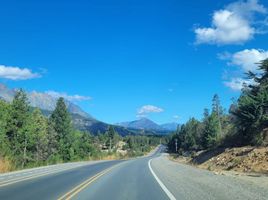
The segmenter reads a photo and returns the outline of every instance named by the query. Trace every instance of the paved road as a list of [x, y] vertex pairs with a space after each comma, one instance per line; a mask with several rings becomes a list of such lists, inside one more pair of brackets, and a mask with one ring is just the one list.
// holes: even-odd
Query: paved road
[[161, 149], [160, 149], [151, 156], [137, 159], [122, 163], [109, 173], [97, 180], [86, 188], [77, 194], [73, 199], [85, 199], [108, 200], [159, 200], [168, 200], [169, 198], [159, 185], [159, 184], [154, 177], [151, 172], [148, 165], [149, 160], [157, 157], [160, 155]]
[[268, 195], [268, 188], [260, 186], [263, 180], [259, 179], [254, 181], [232, 177], [216, 175], [211, 172], [172, 162], [168, 160], [162, 152], [163, 147], [160, 147], [157, 151], [146, 157], [125, 161], [86, 162], [65, 164], [6, 174], [0, 176], [0, 199], [28, 199], [26, 200], [35, 199], [71, 199], [118, 200], [147, 200], [151, 199], [155, 200], [182, 199], [198, 200], [221, 199], [267, 199]]
[[30, 170], [26, 170], [19, 172], [5, 174], [0, 176], [0, 200], [28, 200], [35, 199], [42, 200], [53, 199], [57, 199], [73, 188], [77, 185], [89, 178], [102, 171], [124, 161], [108, 161], [104, 162], [96, 162], [78, 163], [74, 163], [58, 165]]
[[265, 176], [261, 177], [237, 176], [229, 174], [230, 175], [218, 175], [212, 172], [206, 170], [198, 169], [194, 167], [186, 165], [173, 162], [168, 159], [166, 155], [163, 155], [152, 160], [152, 167], [154, 171], [169, 190], [178, 200], [268, 200], [268, 177]]

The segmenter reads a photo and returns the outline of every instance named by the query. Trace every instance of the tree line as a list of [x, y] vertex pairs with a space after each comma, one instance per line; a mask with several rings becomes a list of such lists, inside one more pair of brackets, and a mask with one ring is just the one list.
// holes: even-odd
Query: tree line
[[[22, 90], [18, 90], [15, 95], [14, 99], [9, 103], [0, 99], [0, 161], [4, 159], [11, 163], [13, 169], [44, 165], [56, 163], [101, 158], [107, 154], [116, 153], [117, 144], [120, 140], [125, 141], [126, 145], [125, 149], [132, 153], [133, 156], [149, 150], [155, 143], [151, 142], [155, 139], [144, 136], [130, 136], [122, 139], [111, 125], [105, 133], [101, 133], [96, 136], [74, 129], [71, 117], [68, 111], [63, 98], [59, 98], [54, 111], [48, 117], [42, 114], [40, 109], [30, 107], [26, 93]], [[104, 149], [108, 150], [106, 154]], [[145, 140], [149, 142], [145, 144]]]
[[171, 137], [168, 144], [169, 149], [173, 152], [192, 151], [211, 149], [219, 147], [227, 147], [249, 145], [264, 145], [268, 137], [268, 59], [267, 59], [259, 63], [258, 70], [255, 72], [248, 72], [247, 76], [251, 83], [247, 85], [245, 83], [240, 96], [236, 101], [234, 100], [229, 109], [228, 112], [221, 106], [219, 97], [217, 94], [213, 96], [211, 111], [208, 109], [204, 109], [203, 117], [200, 121], [194, 118], [190, 118], [187, 122], [178, 128], [178, 129]]

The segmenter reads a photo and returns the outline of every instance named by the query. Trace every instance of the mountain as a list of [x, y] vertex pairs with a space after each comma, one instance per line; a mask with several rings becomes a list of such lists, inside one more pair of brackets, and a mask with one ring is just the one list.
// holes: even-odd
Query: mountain
[[[52, 111], [54, 110], [57, 102], [57, 98], [51, 96], [45, 93], [38, 92], [34, 91], [30, 92], [27, 92], [28, 99], [31, 106], [40, 108], [41, 110]], [[0, 85], [0, 97], [5, 100], [9, 102], [11, 102], [17, 90], [18, 89], [11, 89], [6, 86], [7, 85], [1, 84]], [[69, 112], [74, 114], [78, 114], [84, 117], [91, 118], [92, 118], [89, 114], [85, 112], [78, 106], [71, 102], [67, 100], [65, 100], [65, 102]]]
[[128, 128], [140, 130], [149, 130], [154, 131], [160, 133], [174, 131], [177, 129], [178, 124], [176, 123], [169, 123], [161, 125], [158, 124], [154, 122], [153, 121], [146, 118], [141, 118], [141, 119], [133, 121], [127, 122], [118, 123], [117, 125], [122, 126]]
[[161, 125], [162, 128], [166, 130], [172, 131], [176, 131], [179, 125], [178, 123], [173, 122], [171, 123], [166, 123]]
[[141, 119], [129, 122], [124, 122], [116, 124], [124, 127], [136, 129], [153, 130], [163, 130], [161, 129], [163, 128], [154, 122], [146, 118], [141, 118]]
[[[103, 133], [108, 130], [109, 124], [99, 121], [86, 112], [82, 110], [79, 106], [67, 100], [65, 100], [66, 105], [68, 110], [71, 114], [74, 127], [82, 131], [86, 131], [94, 134]], [[51, 96], [51, 95], [44, 93], [33, 91], [31, 92], [27, 92], [28, 99], [31, 107], [37, 107], [41, 109], [44, 115], [49, 116], [55, 108], [57, 102], [57, 98]], [[140, 131], [142, 130], [131, 129], [117, 125], [113, 125], [115, 129], [119, 134], [123, 136], [127, 135], [146, 134], [155, 134], [154, 132], [148, 131]], [[5, 85], [0, 83], [0, 99], [4, 100], [8, 102], [11, 102], [17, 90], [18, 89], [10, 89]]]

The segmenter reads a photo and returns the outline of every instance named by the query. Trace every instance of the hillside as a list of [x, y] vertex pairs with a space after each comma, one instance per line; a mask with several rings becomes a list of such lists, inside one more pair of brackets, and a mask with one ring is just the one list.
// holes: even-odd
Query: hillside
[[237, 174], [246, 174], [251, 175], [264, 174], [268, 174], [268, 147], [260, 147], [244, 146], [246, 147], [224, 148], [219, 148], [211, 150], [195, 152], [185, 152], [181, 155], [176, 155], [172, 154], [171, 159], [178, 162], [193, 165], [199, 168], [208, 170], [213, 171], [216, 173], [223, 174], [227, 171], [234, 172]]
[[230, 148], [218, 151], [214, 151], [216, 150], [201, 153], [192, 159], [192, 163], [204, 169], [208, 169], [214, 171], [219, 171], [228, 170], [245, 173], [263, 173], [268, 174], [268, 147], [254, 147], [246, 146], [248, 147]]

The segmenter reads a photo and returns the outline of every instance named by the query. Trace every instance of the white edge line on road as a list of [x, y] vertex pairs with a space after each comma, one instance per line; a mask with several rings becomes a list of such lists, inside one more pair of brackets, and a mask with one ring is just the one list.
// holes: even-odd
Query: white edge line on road
[[154, 177], [160, 186], [166, 194], [170, 200], [176, 200], [176, 198], [174, 196], [167, 188], [157, 176], [153, 170], [151, 166], [151, 162], [152, 160], [151, 158], [148, 162], [148, 165], [151, 172]]

